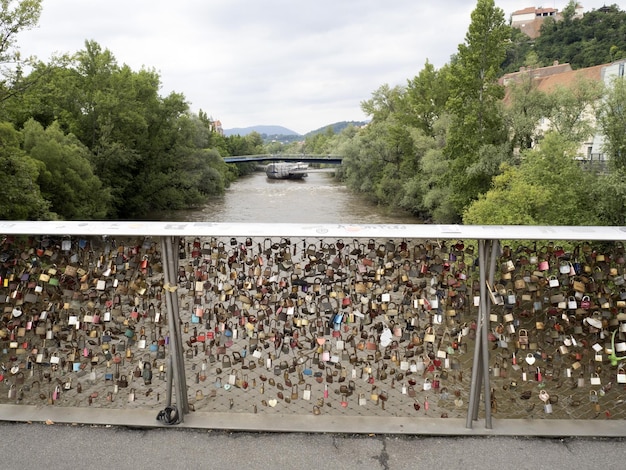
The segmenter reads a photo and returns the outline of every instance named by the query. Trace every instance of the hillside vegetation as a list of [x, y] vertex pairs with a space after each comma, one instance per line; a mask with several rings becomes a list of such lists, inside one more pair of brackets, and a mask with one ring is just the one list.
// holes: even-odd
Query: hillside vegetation
[[[340, 133], [326, 132], [307, 139], [303, 147], [322, 153], [337, 153], [345, 156], [340, 178], [353, 190], [381, 204], [410, 210], [418, 219], [440, 223], [576, 225], [623, 225], [626, 212], [625, 158], [626, 154], [626, 119], [621, 111], [626, 104], [626, 90], [621, 81], [608, 91], [598, 81], [580, 81], [568, 89], [559, 89], [548, 95], [538, 91], [528, 77], [517, 85], [511, 85], [511, 103], [503, 105], [504, 89], [497, 80], [508, 71], [552, 65], [554, 61], [571, 62], [574, 67], [588, 67], [626, 58], [626, 14], [615, 5], [588, 13], [581, 19], [572, 18], [575, 3], [568, 4], [563, 22], [545, 21], [540, 38], [534, 41], [508, 25], [501, 10], [490, 0], [478, 0], [465, 40], [449, 63], [437, 70], [428, 60], [421, 71], [402, 86], [381, 85], [361, 106], [372, 121], [362, 130], [350, 127]], [[598, 173], [576, 161], [579, 144], [593, 135], [597, 128], [608, 137], [605, 151], [610, 165]], [[545, 117], [552, 123], [554, 132], [542, 133], [538, 125]], [[597, 121], [589, 118], [588, 109], [597, 111]]]
[[[0, 84], [0, 167], [5, 175], [0, 218], [38, 220], [63, 219], [117, 219], [144, 218], [157, 211], [192, 208], [205, 204], [209, 196], [219, 194], [238, 176], [253, 171], [254, 164], [225, 165], [223, 156], [285, 152], [336, 153], [346, 156], [339, 176], [351, 189], [381, 204], [405, 208], [422, 220], [437, 222], [498, 223], [624, 224], [626, 213], [626, 162], [626, 123], [621, 111], [626, 103], [626, 88], [620, 85], [608, 92], [593, 83], [580, 83], [573, 89], [546, 96], [524, 83], [512, 91], [512, 104], [503, 107], [504, 89], [496, 82], [503, 73], [524, 66], [550, 65], [552, 61], [571, 62], [574, 67], [585, 67], [626, 57], [625, 14], [615, 5], [577, 19], [567, 16], [561, 23], [545, 22], [540, 39], [533, 42], [510, 27], [493, 0], [478, 0], [464, 41], [446, 65], [437, 70], [429, 61], [401, 87], [382, 84], [360, 103], [369, 123], [335, 123], [292, 141], [266, 140], [258, 133], [222, 136], [207, 111], [191, 112], [185, 96], [179, 92], [160, 97], [160, 75], [152, 69], [134, 70], [118, 63], [113, 53], [93, 41], [86, 41], [83, 50], [45, 62], [22, 58], [17, 49], [17, 35], [23, 30], [36, 27], [43, 7], [43, 0], [17, 0], [0, 4], [4, 33], [0, 48], [3, 80]], [[573, 163], [577, 144], [593, 130], [584, 110], [603, 97], [606, 105], [598, 111], [598, 123], [608, 138], [607, 149], [611, 164], [609, 173], [594, 174]], [[558, 135], [537, 133], [537, 122], [546, 117], [557, 125]], [[541, 161], [560, 162], [558, 167], [541, 164]], [[532, 145], [542, 141], [541, 150]]]

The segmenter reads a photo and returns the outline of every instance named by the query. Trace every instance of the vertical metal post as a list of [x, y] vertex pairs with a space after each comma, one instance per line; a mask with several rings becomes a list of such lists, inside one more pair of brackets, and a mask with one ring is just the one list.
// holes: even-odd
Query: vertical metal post
[[[484, 318], [484, 325], [482, 333], [483, 337], [484, 354], [482, 358], [483, 363], [484, 377], [485, 417], [485, 428], [492, 429], [491, 393], [489, 370], [489, 352], [488, 347], [489, 321], [489, 317], [491, 309], [491, 300], [489, 299], [489, 303], [485, 302]], [[491, 240], [491, 252], [488, 278], [490, 285], [494, 285], [494, 281], [496, 269], [496, 261], [499, 249], [499, 240]], [[481, 288], [486, 290], [486, 285], [483, 281]]]
[[466, 419], [466, 427], [471, 429], [473, 420], [477, 419], [480, 396], [479, 384], [482, 382], [483, 366], [482, 358], [484, 349], [482, 335], [484, 320], [484, 310], [486, 306], [486, 292], [484, 287], [486, 259], [485, 240], [479, 240], [478, 244], [480, 291], [480, 296], [477, 323], [477, 330], [474, 353], [468, 408]]
[[173, 356], [169, 355], [167, 360], [166, 379], [167, 386], [166, 407], [170, 407], [172, 403], [173, 379], [173, 362], [172, 357]]
[[[489, 318], [491, 301], [487, 293], [486, 285], [487, 277], [492, 285], [495, 275], [497, 255], [500, 243], [496, 240], [479, 240], [479, 266], [480, 288], [480, 300], [477, 327], [477, 333], [471, 382], [469, 404], [466, 422], [466, 428], [472, 428], [472, 421], [477, 419], [480, 402], [480, 384], [482, 383], [485, 406], [485, 428], [492, 429], [491, 402], [491, 392], [489, 372]], [[489, 273], [485, 272], [489, 261]]]
[[168, 327], [170, 334], [170, 347], [171, 363], [173, 382], [176, 392], [177, 402], [182, 421], [185, 415], [189, 410], [183, 352], [178, 301], [178, 296], [176, 292], [177, 285], [178, 255], [177, 257], [178, 237], [161, 237], [162, 252], [164, 259], [164, 283], [165, 287], [164, 291], [167, 309]]

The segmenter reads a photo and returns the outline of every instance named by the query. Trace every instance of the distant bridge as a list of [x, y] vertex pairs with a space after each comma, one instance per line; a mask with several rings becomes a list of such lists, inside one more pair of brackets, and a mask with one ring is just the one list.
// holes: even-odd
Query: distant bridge
[[326, 155], [302, 154], [262, 154], [260, 155], [255, 155], [233, 156], [225, 157], [224, 160], [227, 163], [260, 162], [282, 161], [286, 161], [314, 163], [337, 164], [342, 164], [343, 156], [330, 154]]

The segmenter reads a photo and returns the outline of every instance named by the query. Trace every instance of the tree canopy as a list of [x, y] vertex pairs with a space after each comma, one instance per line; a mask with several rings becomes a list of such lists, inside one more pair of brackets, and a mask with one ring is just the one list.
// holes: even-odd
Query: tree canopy
[[[594, 65], [624, 57], [624, 14], [615, 5], [575, 18], [575, 4], [568, 4], [560, 21], [545, 20], [540, 37], [534, 42], [506, 24], [503, 11], [491, 0], [477, 0], [465, 39], [448, 63], [437, 69], [427, 59], [422, 69], [402, 85], [381, 84], [360, 106], [370, 118], [368, 125], [337, 130], [330, 127], [307, 137], [304, 142], [265, 145], [260, 134], [225, 137], [218, 133], [208, 112], [192, 113], [184, 94], [176, 92], [160, 96], [161, 78], [154, 69], [132, 70], [94, 40], [86, 41], [83, 49], [48, 62], [20, 59], [17, 37], [19, 32], [37, 25], [43, 2], [34, 0], [0, 2], [0, 30], [6, 39], [0, 45], [0, 64], [4, 64], [0, 86], [0, 165], [10, 177], [5, 184], [6, 203], [1, 209], [0, 218], [63, 219], [146, 218], [162, 210], [191, 208], [203, 204], [210, 195], [220, 194], [235, 178], [254, 169], [254, 164], [225, 165], [223, 156], [279, 152], [340, 153], [345, 159], [337, 174], [352, 190], [378, 203], [405, 209], [422, 220], [443, 223], [596, 223], [623, 224], [626, 202], [624, 109], [626, 100], [622, 78], [605, 90], [598, 81], [581, 81], [570, 87], [541, 92], [532, 78], [532, 71], [555, 60], [571, 62], [573, 67]], [[588, 141], [595, 133], [593, 113], [605, 136], [604, 150], [610, 157], [610, 171], [597, 173], [581, 167], [577, 148], [581, 141]], [[508, 90], [498, 81], [506, 71], [517, 71], [522, 64], [527, 69]], [[603, 211], [590, 209], [584, 195], [594, 195]]]

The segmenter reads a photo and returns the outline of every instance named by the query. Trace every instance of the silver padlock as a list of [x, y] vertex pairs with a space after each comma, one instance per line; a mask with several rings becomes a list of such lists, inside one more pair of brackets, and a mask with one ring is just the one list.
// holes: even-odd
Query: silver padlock
[[548, 414], [552, 413], [552, 405], [549, 400], [550, 400], [550, 396], [549, 395], [545, 390], [541, 390], [541, 391], [539, 395], [540, 400], [544, 402], [544, 411], [547, 415]]
[[589, 399], [591, 403], [597, 403], [598, 401], [598, 394], [596, 390], [590, 390], [589, 395]]

